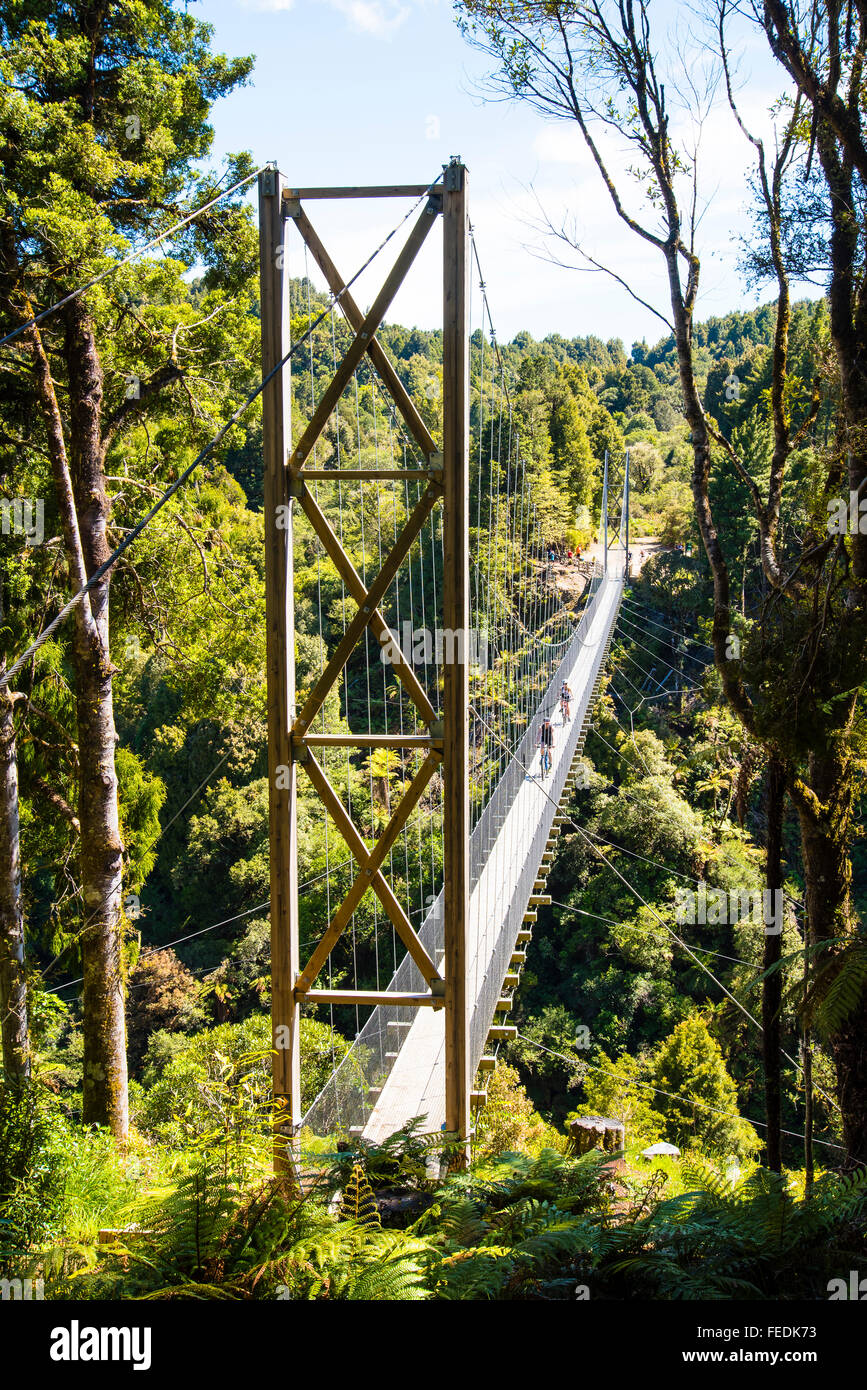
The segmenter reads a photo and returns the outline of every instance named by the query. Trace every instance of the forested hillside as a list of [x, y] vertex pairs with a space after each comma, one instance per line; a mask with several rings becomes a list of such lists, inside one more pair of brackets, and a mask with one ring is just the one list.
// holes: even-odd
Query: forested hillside
[[[138, 1042], [155, 1029], [238, 1023], [268, 1008], [267, 803], [264, 736], [260, 430], [253, 420], [219, 466], [211, 467], [154, 542], [115, 580], [120, 803], [127, 863], [124, 882], [135, 987], [130, 995], [131, 1075], [138, 1080], [145, 1061]], [[620, 342], [554, 338], [538, 343], [522, 334], [500, 349], [513, 404], [513, 427], [519, 432], [547, 507], [541, 527], [557, 544], [588, 542], [598, 512], [604, 451], [620, 472], [628, 446], [634, 481], [633, 523], [637, 534], [657, 535], [669, 546], [693, 540], [683, 421], [672, 407], [666, 343], [627, 356]], [[63, 892], [76, 834], [63, 808], [74, 801], [74, 762], [37, 727], [21, 744], [24, 870], [28, 899], [28, 936], [34, 963], [43, 966], [47, 1017], [76, 1055], [75, 988], [60, 981], [80, 975], [77, 933], [80, 910], [75, 892]], [[671, 789], [683, 782], [683, 801], [695, 818], [694, 842], [682, 864], [699, 863], [697, 844], [730, 825], [721, 787], [737, 786], [741, 819], [761, 797], [746, 746], [737, 746], [718, 700], [647, 728], [645, 759], [675, 757], [678, 774], [663, 760], [655, 776]], [[666, 625], [690, 635], [701, 633], [707, 598], [699, 564], [669, 556], [649, 563], [637, 603], [651, 606], [658, 624], [635, 634], [652, 652], [635, 650], [639, 666], [674, 660], [688, 681], [702, 675], [710, 652], [700, 641], [681, 650]], [[706, 336], [721, 345], [708, 350], [708, 381], [737, 368], [758, 401], [767, 349], [757, 338], [768, 315], [762, 310], [712, 325]], [[440, 335], [389, 325], [380, 335], [403, 379], [437, 428], [437, 397], [427, 390], [440, 376]], [[326, 561], [297, 572], [301, 613], [308, 612], [309, 637], [299, 630], [299, 688], [309, 685], [315, 657], [315, 603], [327, 613], [338, 601], [335, 569]], [[324, 913], [325, 834], [311, 798], [301, 868], [306, 922]], [[357, 418], [340, 420], [340, 448], [373, 457], [377, 416], [382, 430], [383, 405], [370, 387], [359, 398]], [[62, 651], [53, 650], [33, 698], [41, 716], [61, 721], [63, 710]], [[141, 488], [118, 480], [111, 513], [118, 532], [139, 515]], [[334, 727], [365, 704], [364, 670], [358, 655], [348, 678], [349, 709], [333, 709]], [[636, 753], [621, 766], [601, 742], [590, 751], [615, 787], [635, 773]], [[326, 302], [302, 281], [296, 285], [298, 336]], [[490, 415], [489, 383], [481, 384], [482, 335], [473, 340], [477, 432], [482, 384]], [[329, 322], [313, 338], [323, 375], [333, 358]], [[625, 716], [612, 694], [606, 738], [616, 745]], [[732, 428], [755, 429], [756, 406], [738, 405]], [[652, 782], [640, 791], [636, 838], [644, 836]], [[804, 304], [797, 319], [821, 332], [822, 308]], [[352, 552], [361, 553], [361, 517], [344, 537]], [[142, 433], [124, 466], [129, 477], [136, 473], [135, 447], [154, 450]], [[364, 972], [366, 934], [362, 913], [356, 945]], [[327, 467], [339, 444], [333, 429], [320, 464]], [[162, 455], [170, 452], [171, 430], [155, 429]], [[48, 783], [58, 790], [37, 817], [35, 810]], [[615, 1019], [629, 1016], [629, 1005], [612, 998]], [[577, 863], [570, 872], [569, 889], [584, 887]], [[150, 951], [182, 936], [187, 939], [157, 956]], [[744, 514], [742, 496], [730, 500], [732, 517]], [[190, 291], [191, 306], [202, 301], [198, 283]], [[588, 513], [584, 528], [574, 526], [582, 506]], [[618, 802], [617, 825], [625, 827], [623, 803]], [[752, 345], [735, 359], [733, 343]], [[658, 1037], [669, 1030], [660, 1015]]]

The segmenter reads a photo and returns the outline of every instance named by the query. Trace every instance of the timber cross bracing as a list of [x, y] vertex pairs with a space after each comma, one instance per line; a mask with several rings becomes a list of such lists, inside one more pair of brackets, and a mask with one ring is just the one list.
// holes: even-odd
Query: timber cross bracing
[[[377, 1142], [418, 1115], [466, 1143], [471, 1132], [472, 1076], [491, 1071], [490, 1046], [515, 1032], [504, 1023], [536, 915], [531, 906], [545, 902], [544, 879], [595, 699], [628, 567], [628, 454], [617, 547], [622, 556], [609, 562], [607, 457], [601, 522], [605, 566], [594, 568], [583, 615], [560, 642], [548, 634], [553, 599], [544, 598], [538, 627], [523, 627], [520, 602], [514, 612], [517, 649], [504, 652], [519, 680], [527, 678], [526, 723], [506, 753], [471, 829], [467, 649], [442, 666], [441, 717], [386, 624], [383, 610], [392, 584], [435, 511], [442, 516], [442, 621], [452, 633], [469, 633], [469, 488], [468, 231], [465, 170], [454, 162], [433, 187], [287, 190], [275, 173], [260, 179], [263, 371], [266, 375], [287, 357], [288, 279], [279, 256], [287, 223], [295, 222], [353, 336], [296, 444], [292, 447], [286, 372], [270, 381], [263, 395], [268, 641], [272, 966], [275, 1096], [288, 1102], [289, 1123], [281, 1132], [297, 1137], [301, 1122], [317, 1136], [360, 1135]], [[443, 221], [443, 441], [441, 453], [376, 337], [386, 311], [434, 223]], [[424, 206], [370, 310], [363, 314], [309, 220], [305, 198], [423, 196]], [[425, 462], [425, 467], [355, 468], [316, 468], [314, 446], [362, 360], [375, 369]], [[295, 703], [292, 518], [302, 512], [357, 609], [298, 710]], [[296, 801], [298, 768], [306, 775], [355, 863], [353, 882], [304, 962], [299, 949]], [[358, 571], [314, 495], [317, 480], [417, 480], [418, 497], [370, 580]], [[426, 732], [368, 734], [314, 732], [313, 724], [367, 632], [389, 653], [388, 662]], [[326, 753], [331, 749], [397, 749], [423, 756], [384, 828], [370, 845], [326, 773]], [[315, 983], [369, 888], [374, 892], [407, 952], [386, 990], [318, 989]], [[443, 883], [416, 932], [385, 874], [393, 850], [438, 773], [443, 785]], [[373, 1007], [349, 1052], [303, 1118], [300, 1105], [299, 1014], [303, 1002]], [[541, 716], [556, 707], [564, 679], [574, 688], [575, 720], [562, 733], [546, 783], [528, 775]], [[526, 601], [527, 585], [546, 584], [540, 550], [527, 554], [522, 495], [518, 594]], [[548, 653], [538, 665], [521, 653], [541, 644]]]
[[[467, 1017], [463, 967], [466, 885], [467, 794], [466, 779], [466, 657], [462, 654], [444, 674], [442, 722], [388, 628], [380, 604], [435, 507], [444, 504], [443, 535], [448, 562], [444, 578], [443, 623], [451, 631], [467, 631], [468, 265], [465, 169], [454, 160], [441, 181], [427, 188], [290, 189], [273, 169], [260, 175], [260, 199], [263, 372], [267, 375], [285, 356], [288, 283], [282, 254], [284, 224], [294, 222], [354, 335], [299, 440], [292, 448], [287, 383], [276, 378], [263, 393], [268, 621], [269, 785], [271, 837], [272, 1004], [274, 1031], [274, 1093], [288, 1107], [288, 1134], [296, 1134], [300, 1119], [298, 1007], [302, 1002], [383, 1004], [387, 996], [377, 991], [315, 989], [313, 984], [368, 888], [373, 889], [428, 989], [387, 997], [390, 1004], [445, 1008], [449, 1038], [449, 1117], [455, 1132], [466, 1136], [469, 1122], [469, 1070], [466, 1054]], [[444, 446], [441, 452], [375, 335], [434, 224], [444, 212]], [[304, 208], [304, 198], [405, 196], [423, 197], [423, 207], [369, 311], [362, 314]], [[443, 859], [448, 892], [456, 895], [448, 933], [449, 981], [434, 963], [386, 879], [382, 867], [412, 813], [441, 764], [450, 830]], [[304, 514], [358, 609], [300, 710], [295, 709], [292, 594], [292, 513], [297, 506]], [[423, 469], [317, 469], [308, 465], [314, 448], [361, 361], [370, 361], [428, 465]], [[306, 963], [301, 964], [298, 941], [296, 768], [304, 769], [357, 865], [357, 876]], [[393, 671], [427, 729], [427, 735], [330, 736], [311, 734], [312, 725], [367, 629], [388, 650]], [[366, 585], [307, 485], [310, 480], [426, 479], [427, 485], [371, 582]], [[411, 747], [427, 754], [377, 841], [369, 849], [313, 750], [335, 741], [347, 747]], [[291, 520], [279, 528], [279, 514]]]
[[[380, 643], [394, 652], [394, 671], [429, 730], [437, 715], [401, 650], [395, 649], [391, 633], [378, 606], [443, 492], [441, 455], [374, 335], [442, 209], [442, 196], [432, 193], [366, 317], [359, 312], [297, 198], [286, 198], [285, 207], [320, 266], [356, 334], [290, 458], [291, 489], [359, 608], [290, 730], [295, 757], [304, 767], [360, 868], [356, 880], [294, 985], [297, 1002], [345, 1002], [351, 991], [312, 990], [313, 983], [366, 890], [372, 886], [405, 946], [432, 989], [428, 995], [413, 996], [415, 1004], [443, 1005], [445, 988], [443, 978], [420, 942], [409, 919], [386, 882], [381, 866], [442, 759], [442, 738], [428, 737], [429, 752], [374, 849], [369, 851], [309, 746], [306, 734], [368, 626]], [[341, 543], [306, 486], [304, 465], [364, 354], [368, 354], [429, 461], [429, 485], [398, 536], [373, 582], [366, 588]], [[382, 741], [397, 745], [404, 741], [400, 735], [382, 736]], [[339, 471], [358, 478], [360, 470], [327, 470], [330, 479]], [[376, 995], [367, 991], [368, 1003]]]

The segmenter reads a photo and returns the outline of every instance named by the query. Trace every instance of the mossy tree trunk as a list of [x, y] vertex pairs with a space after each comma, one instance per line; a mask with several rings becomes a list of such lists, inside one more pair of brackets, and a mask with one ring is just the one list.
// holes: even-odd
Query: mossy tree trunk
[[[79, 760], [80, 867], [82, 896], [83, 1012], [84, 1056], [83, 1121], [108, 1126], [116, 1139], [125, 1140], [129, 1121], [125, 1021], [125, 978], [122, 893], [123, 845], [120, 829], [115, 753], [118, 740], [114, 720], [109, 634], [109, 573], [90, 592], [91, 624], [77, 624], [73, 643]], [[103, 392], [102, 369], [86, 304], [80, 299], [68, 308], [65, 352], [70, 394], [70, 473], [85, 570], [89, 578], [111, 553], [106, 534], [109, 506], [105, 490], [101, 420]]]
[[[764, 935], [762, 998], [763, 1058], [765, 1078], [766, 1143], [766, 1165], [779, 1174], [782, 1170], [781, 1121], [781, 1033], [782, 975], [778, 967], [781, 956], [783, 912], [772, 926], [776, 929]], [[782, 890], [782, 838], [786, 793], [785, 767], [778, 758], [771, 758], [768, 768], [767, 803], [766, 886], [771, 896], [769, 901], [776, 903], [776, 894]]]
[[[7, 1077], [21, 1078], [29, 1076], [31, 1063], [24, 948], [24, 917], [22, 904], [16, 735], [14, 721], [14, 707], [17, 697], [5, 689], [0, 692], [0, 1026], [3, 1068]], [[3, 661], [0, 671], [6, 669]]]
[[[850, 897], [852, 870], [849, 850], [852, 826], [853, 790], [848, 758], [836, 751], [810, 757], [810, 788], [796, 782], [794, 796], [800, 823], [806, 885], [806, 903], [810, 946], [826, 941], [847, 945], [855, 936]], [[830, 1022], [829, 1035], [838, 1077], [838, 1097], [842, 1114], [844, 1138], [851, 1162], [867, 1163], [867, 999], [862, 995], [859, 1005], [839, 1022]], [[818, 956], [814, 971], [820, 979], [832, 960], [823, 953]]]
[[[128, 1127], [128, 1093], [125, 1036], [125, 988], [122, 931], [122, 855], [115, 757], [117, 738], [114, 724], [109, 633], [109, 579], [107, 575], [75, 608], [72, 658], [74, 666], [79, 771], [78, 814], [82, 917], [84, 1071], [83, 1084], [83, 1119], [107, 1127], [118, 1140], [125, 1140]], [[108, 515], [100, 424], [103, 392], [101, 366], [85, 304], [81, 298], [67, 309], [64, 356], [67, 378], [69, 424], [66, 428], [51, 367], [38, 328], [28, 331], [35, 383], [45, 430], [70, 579], [78, 590], [109, 554], [106, 529]]]

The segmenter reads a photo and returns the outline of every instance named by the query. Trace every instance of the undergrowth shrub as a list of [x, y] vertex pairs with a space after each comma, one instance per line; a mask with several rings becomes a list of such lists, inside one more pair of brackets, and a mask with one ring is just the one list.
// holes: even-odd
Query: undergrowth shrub
[[544, 1148], [562, 1147], [563, 1140], [554, 1127], [546, 1123], [536, 1111], [520, 1079], [516, 1069], [501, 1062], [492, 1073], [487, 1092], [487, 1101], [478, 1118], [473, 1153], [475, 1160], [482, 1161], [502, 1153], [520, 1151], [533, 1155], [539, 1154]]
[[137, 1225], [104, 1250], [98, 1267], [77, 1272], [54, 1295], [87, 1299], [122, 1298], [174, 1300], [412, 1300], [426, 1297], [423, 1241], [402, 1232], [384, 1232], [362, 1220], [338, 1220], [318, 1196], [295, 1197], [273, 1178], [248, 1191], [235, 1184], [219, 1151], [213, 1151], [168, 1194], [139, 1206]]
[[4, 1077], [0, 1082], [0, 1266], [4, 1267], [54, 1230], [59, 1229], [62, 1218], [65, 1167], [62, 1139], [67, 1127], [55, 1098], [40, 1082], [12, 1080]]
[[[270, 1124], [271, 1068], [271, 1024], [269, 1016], [259, 1013], [239, 1023], [229, 1023], [188, 1035], [159, 1031], [151, 1036], [142, 1070], [143, 1090], [135, 1095], [133, 1115], [137, 1126], [163, 1143], [180, 1148], [209, 1133], [228, 1119], [222, 1102], [228, 1097], [222, 1086], [230, 1076], [244, 1089], [262, 1134]], [[301, 1020], [302, 1106], [308, 1106], [349, 1049], [347, 1041], [316, 1019]]]

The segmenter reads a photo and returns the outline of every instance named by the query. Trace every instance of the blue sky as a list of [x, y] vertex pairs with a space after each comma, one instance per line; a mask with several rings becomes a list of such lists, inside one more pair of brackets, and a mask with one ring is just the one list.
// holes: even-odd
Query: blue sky
[[[589, 252], [612, 266], [643, 298], [665, 310], [665, 288], [657, 253], [641, 244], [617, 220], [574, 126], [550, 121], [519, 104], [482, 101], [477, 88], [486, 60], [467, 46], [457, 29], [449, 0], [203, 0], [194, 12], [215, 27], [215, 47], [230, 54], [251, 53], [257, 58], [251, 84], [215, 106], [216, 155], [248, 147], [259, 162], [274, 158], [292, 184], [427, 183], [451, 154], [460, 154], [470, 171], [471, 211], [497, 331], [505, 339], [525, 328], [539, 338], [551, 333], [655, 340], [666, 331], [662, 323], [606, 277], [550, 265], [537, 226], [540, 205], [557, 224], [572, 215]], [[701, 228], [704, 291], [698, 317], [756, 304], [737, 276], [735, 236], [747, 230], [745, 180], [752, 154], [720, 101], [702, 128], [703, 194], [709, 203]], [[319, 204], [307, 208], [345, 277], [353, 273], [402, 212], [401, 204]], [[432, 237], [388, 317], [425, 328], [441, 323], [439, 248]], [[741, 82], [742, 106], [754, 128], [766, 132], [768, 103], [783, 86], [759, 35], [746, 36]], [[358, 300], [369, 303], [383, 274], [380, 263], [359, 285]], [[303, 255], [290, 251], [290, 269], [303, 274]], [[684, 0], [670, 0], [658, 11], [669, 18]]]

